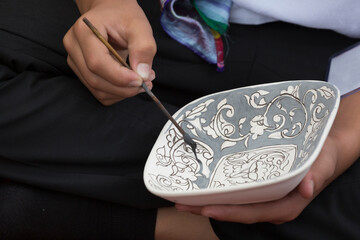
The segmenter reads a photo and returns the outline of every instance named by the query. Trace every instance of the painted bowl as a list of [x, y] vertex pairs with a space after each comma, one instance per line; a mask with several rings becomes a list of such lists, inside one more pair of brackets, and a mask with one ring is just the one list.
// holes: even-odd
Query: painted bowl
[[176, 112], [173, 117], [197, 144], [196, 152], [197, 160], [190, 146], [186, 145], [181, 134], [169, 120], [162, 130], [147, 160], [144, 170], [144, 181], [148, 190], [154, 194], [170, 201], [191, 205], [224, 204], [242, 204], [268, 201], [281, 198], [295, 188], [306, 174], [317, 157], [327, 136], [335, 117], [339, 103], [339, 90], [333, 85], [324, 81], [300, 80], [259, 85], [235, 89], [208, 95], [191, 102]]

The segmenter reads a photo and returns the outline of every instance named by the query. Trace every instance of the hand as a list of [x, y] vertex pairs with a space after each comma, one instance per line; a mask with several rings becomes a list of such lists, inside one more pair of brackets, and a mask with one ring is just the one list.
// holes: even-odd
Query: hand
[[268, 202], [251, 204], [237, 205], [188, 206], [177, 204], [176, 208], [181, 211], [188, 211], [192, 213], [209, 217], [217, 220], [237, 222], [249, 224], [260, 222], [267, 222], [279, 224], [290, 221], [296, 218], [317, 195], [331, 182], [354, 163], [360, 155], [360, 105], [357, 104], [360, 100], [360, 92], [342, 100], [340, 106], [338, 113], [332, 128], [319, 156], [307, 174], [296, 189], [295, 189], [282, 199]]
[[[79, 0], [77, 3], [80, 11], [84, 13], [66, 34], [63, 41], [68, 54], [68, 63], [80, 80], [99, 101], [105, 105], [110, 105], [129, 97], [133, 96], [144, 91], [141, 87], [143, 80], [150, 89], [153, 87], [151, 81], [155, 78], [155, 74], [151, 67], [154, 56], [156, 52], [156, 46], [151, 27], [145, 15], [140, 7], [135, 0]], [[131, 68], [135, 70], [135, 72], [128, 69], [120, 64], [113, 58], [108, 50], [103, 44], [91, 31], [82, 20], [84, 17], [88, 18], [92, 23], [125, 60], [128, 56]]]

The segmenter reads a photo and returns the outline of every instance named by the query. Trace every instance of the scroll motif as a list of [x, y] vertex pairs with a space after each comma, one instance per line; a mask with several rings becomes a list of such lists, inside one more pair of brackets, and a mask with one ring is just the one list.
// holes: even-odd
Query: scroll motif
[[156, 149], [156, 171], [150, 175], [150, 182], [155, 188], [171, 191], [184, 191], [202, 188], [217, 188], [262, 181], [278, 177], [302, 165], [312, 153], [321, 134], [325, 127], [336, 96], [334, 90], [324, 85], [316, 87], [305, 87], [301, 83], [297, 84], [285, 84], [283, 89], [272, 91], [269, 87], [263, 89], [251, 88], [244, 91], [231, 91], [216, 95], [211, 95], [189, 105], [177, 116], [179, 123], [191, 136], [197, 144], [197, 156], [201, 162], [197, 162], [189, 146], [185, 145], [181, 134], [174, 128], [168, 128], [165, 133], [165, 140]]

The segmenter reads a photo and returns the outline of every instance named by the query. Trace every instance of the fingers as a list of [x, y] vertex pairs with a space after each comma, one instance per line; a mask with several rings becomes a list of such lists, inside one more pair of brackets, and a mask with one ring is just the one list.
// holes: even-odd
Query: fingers
[[311, 171], [304, 177], [304, 178], [301, 182], [297, 188], [301, 196], [308, 199], [312, 198], [314, 195], [314, 182]]
[[147, 80], [149, 79], [152, 71], [151, 68], [153, 59], [155, 55], [156, 51], [156, 45], [152, 35], [148, 36], [149, 41], [145, 42], [136, 41], [132, 42], [129, 46], [129, 59], [131, 67], [140, 75], [142, 79]]
[[296, 218], [310, 201], [302, 198], [297, 192], [293, 192], [282, 199], [270, 202], [238, 205], [213, 205], [201, 207], [188, 206], [177, 204], [176, 207], [179, 211], [187, 211], [196, 214], [212, 218], [217, 220], [243, 223], [247, 224], [251, 224], [259, 222], [269, 222], [277, 224], [290, 221]]
[[303, 179], [297, 188], [302, 197], [307, 198], [313, 198], [320, 192], [333, 180], [337, 164], [337, 148], [334, 140], [330, 137], [328, 137], [324, 144], [322, 149], [319, 155], [307, 174]]
[[107, 106], [109, 106], [115, 103], [124, 99], [123, 97], [120, 97], [116, 95], [114, 95], [110, 93], [104, 92], [101, 90], [96, 89], [89, 85], [89, 84], [85, 78], [82, 75], [73, 61], [69, 56], [68, 58], [68, 63], [69, 65], [77, 76], [78, 76], [79, 80], [83, 83], [94, 96], [96, 99], [104, 105]]
[[155, 40], [153, 34], [152, 29], [148, 21], [141, 20], [146, 18], [145, 14], [142, 11], [137, 13], [137, 20], [133, 21], [128, 25], [128, 29], [134, 29], [134, 31], [128, 31], [127, 37], [128, 39], [129, 61], [132, 68], [144, 79], [148, 79], [151, 71], [152, 62], [157, 50]]
[[[151, 81], [155, 78], [155, 74], [152, 68], [152, 60], [156, 51], [156, 47], [151, 28], [145, 16], [138, 5], [131, 4], [131, 9], [136, 17], [128, 19], [125, 15], [122, 19], [117, 16], [123, 16], [119, 12], [111, 9], [117, 7], [113, 5], [97, 5], [97, 9], [93, 9], [85, 14], [97, 28], [104, 38], [111, 42], [116, 51], [125, 56], [130, 52], [130, 63], [135, 72], [121, 65], [112, 55], [107, 48], [83, 22], [81, 17], [68, 32], [64, 38], [64, 45], [69, 55], [68, 60], [69, 65], [79, 78], [80, 80], [101, 103], [105, 105], [110, 105], [125, 98], [131, 97], [144, 91], [141, 86], [144, 81], [150, 90], [153, 87]], [[121, 5], [121, 10], [126, 7]]]
[[[85, 59], [85, 56], [82, 52], [81, 47], [76, 44], [74, 44], [69, 52], [71, 51], [71, 57], [69, 54], [68, 60], [68, 64], [79, 78], [80, 80], [89, 90], [102, 104], [106, 105], [110, 105], [125, 98], [133, 96], [137, 94], [143, 90], [139, 87], [131, 87], [132, 81], [126, 87], [126, 83], [118, 82], [110, 78], [115, 78], [109, 74], [103, 74], [102, 76], [97, 74], [99, 70], [93, 67], [92, 65], [89, 66]], [[116, 68], [114, 72], [122, 72], [122, 70], [129, 70], [127, 69], [118, 69], [121, 67], [118, 63], [112, 66]], [[117, 73], [121, 76], [117, 79], [121, 80], [126, 74]], [[112, 72], [112, 70], [107, 70], [105, 69], [100, 71], [104, 72], [105, 71]], [[117, 63], [113, 59], [110, 63]]]
[[[141, 86], [142, 80], [139, 76], [132, 71], [122, 66], [117, 62], [103, 43], [80, 21], [78, 21], [79, 23], [75, 25], [74, 30], [74, 35], [76, 39], [77, 46], [73, 46], [74, 52], [78, 49], [78, 54], [82, 54], [87, 67], [92, 73], [96, 73], [100, 77], [109, 81], [114, 85], [123, 87], [132, 86], [137, 87]], [[106, 39], [107, 35], [105, 30], [101, 31], [101, 27], [99, 30]], [[79, 50], [81, 48], [81, 53]]]

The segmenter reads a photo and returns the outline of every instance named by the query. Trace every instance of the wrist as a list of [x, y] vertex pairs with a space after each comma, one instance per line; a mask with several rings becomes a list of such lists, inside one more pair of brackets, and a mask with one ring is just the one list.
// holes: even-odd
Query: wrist
[[329, 133], [328, 139], [333, 142], [333, 149], [331, 149], [336, 155], [337, 162], [336, 166], [335, 175], [338, 176], [353, 164], [360, 156], [360, 109], [358, 105], [358, 101], [360, 100], [360, 93], [352, 96], [347, 97], [341, 100], [338, 112], [332, 128]]
[[359, 92], [347, 97], [346, 97], [341, 100], [337, 115], [334, 122], [333, 126], [329, 134], [337, 143], [337, 147], [340, 154], [343, 158], [346, 156], [351, 158], [356, 159], [360, 157], [360, 108], [358, 104], [360, 100], [360, 92]]

